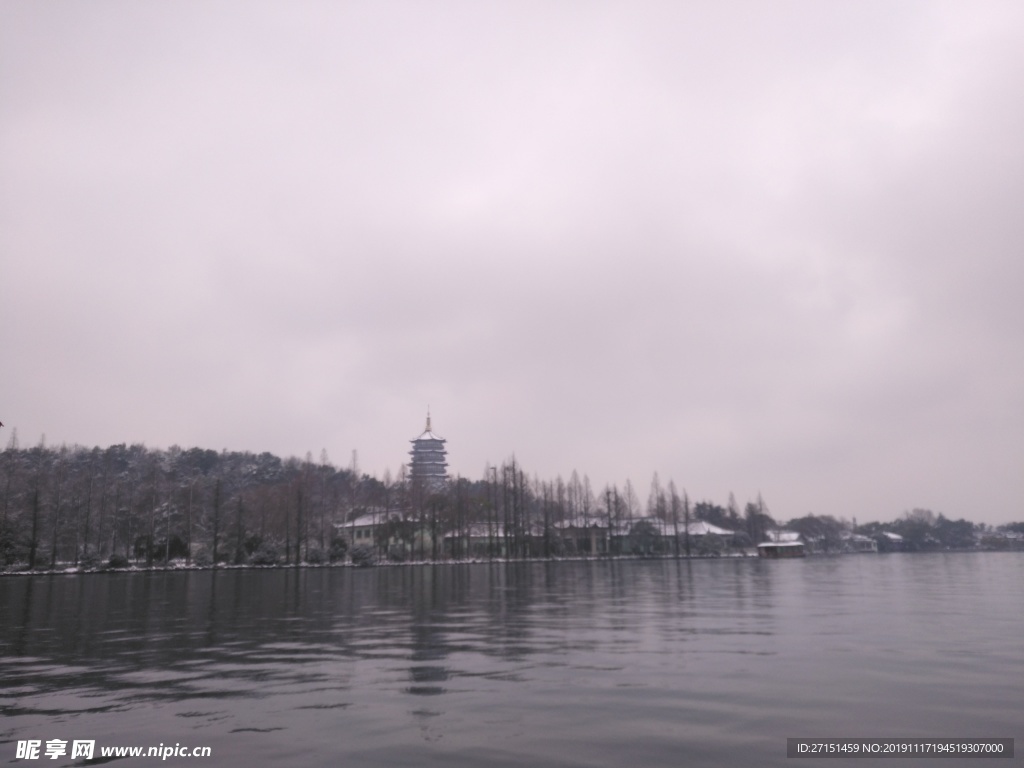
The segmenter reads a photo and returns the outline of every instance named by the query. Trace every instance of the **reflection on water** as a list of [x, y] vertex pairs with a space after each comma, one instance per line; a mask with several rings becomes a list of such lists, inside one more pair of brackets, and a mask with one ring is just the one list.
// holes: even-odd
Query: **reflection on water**
[[784, 562], [745, 560], [573, 562], [350, 569], [223, 571], [0, 578], [1, 760], [13, 760], [17, 739], [95, 739], [98, 745], [211, 745], [218, 765], [272, 764], [278, 760], [314, 764], [351, 760], [361, 765], [680, 765], [784, 764], [786, 736], [1017, 736], [1024, 693], [1024, 558], [995, 554], [861, 556]]

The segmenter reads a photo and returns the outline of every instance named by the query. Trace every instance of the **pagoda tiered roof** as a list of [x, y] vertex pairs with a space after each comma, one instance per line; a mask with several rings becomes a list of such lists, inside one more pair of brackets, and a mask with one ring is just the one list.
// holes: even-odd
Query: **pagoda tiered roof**
[[410, 452], [410, 474], [412, 478], [421, 478], [436, 486], [442, 484], [447, 477], [445, 439], [432, 432], [430, 414], [428, 409], [425, 429], [418, 437], [411, 441], [412, 445]]

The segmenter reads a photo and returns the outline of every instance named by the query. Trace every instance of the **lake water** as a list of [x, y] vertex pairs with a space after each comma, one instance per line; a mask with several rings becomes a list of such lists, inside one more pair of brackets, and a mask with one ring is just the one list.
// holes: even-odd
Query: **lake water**
[[[15, 758], [18, 740], [92, 739], [100, 746], [208, 745], [212, 759], [167, 758], [166, 764], [360, 766], [673, 766], [794, 765], [786, 756], [786, 737], [1015, 737], [1020, 761], [1024, 698], [1024, 557], [1014, 553], [867, 555], [783, 561], [749, 559], [568, 562], [290, 570], [208, 571], [0, 578], [0, 763], [41, 764]], [[100, 761], [44, 758], [44, 765], [86, 765]], [[977, 759], [946, 759], [940, 765], [977, 764]], [[154, 759], [128, 759], [117, 765], [153, 764]], [[935, 764], [921, 757], [897, 764]]]

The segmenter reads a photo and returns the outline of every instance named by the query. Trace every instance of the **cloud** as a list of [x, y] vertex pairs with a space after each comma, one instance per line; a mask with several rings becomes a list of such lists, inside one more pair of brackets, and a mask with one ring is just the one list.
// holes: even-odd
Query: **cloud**
[[541, 476], [587, 471], [596, 485], [632, 478], [642, 488], [654, 470], [700, 497], [765, 496], [780, 517], [815, 512], [887, 518], [915, 505], [990, 521], [1010, 519], [1022, 489], [1013, 459], [1022, 455], [1020, 262], [1021, 106], [1010, 97], [1024, 77], [1017, 42], [1024, 18], [1015, 4], [675, 4], [292, 4], [222, 2], [165, 6], [12, 4], [0, 43], [3, 119], [0, 123], [0, 337], [6, 360], [4, 419], [22, 431], [85, 444], [139, 441], [302, 454], [325, 447], [341, 461], [356, 447], [367, 471], [395, 470], [430, 403], [457, 470], [469, 476], [513, 453]]

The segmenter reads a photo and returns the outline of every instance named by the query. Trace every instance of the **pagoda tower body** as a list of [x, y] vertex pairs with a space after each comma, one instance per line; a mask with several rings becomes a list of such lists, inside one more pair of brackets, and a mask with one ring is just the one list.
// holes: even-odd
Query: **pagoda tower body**
[[442, 490], [447, 479], [447, 469], [445, 440], [432, 432], [430, 415], [428, 410], [425, 430], [421, 435], [412, 441], [410, 469], [410, 478], [415, 485], [430, 493]]

